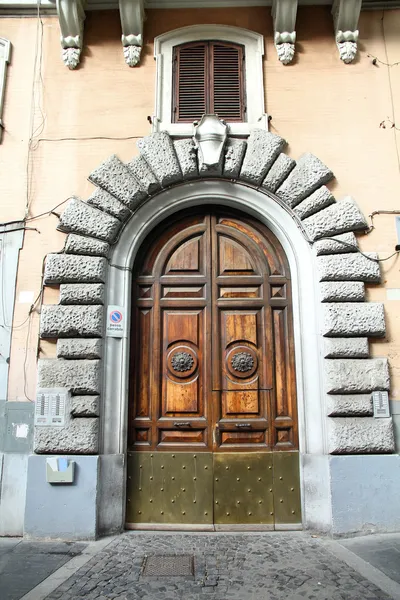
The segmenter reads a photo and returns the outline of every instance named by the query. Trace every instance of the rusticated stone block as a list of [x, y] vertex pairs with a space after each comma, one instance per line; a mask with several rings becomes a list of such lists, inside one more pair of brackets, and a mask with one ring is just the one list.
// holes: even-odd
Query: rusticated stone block
[[327, 415], [331, 417], [349, 417], [354, 416], [365, 417], [373, 415], [373, 403], [371, 394], [358, 394], [354, 395], [327, 395]]
[[256, 185], [260, 185], [276, 159], [286, 145], [286, 141], [281, 137], [261, 129], [253, 129], [247, 141], [247, 150], [244, 159], [240, 175], [240, 179]]
[[324, 318], [322, 332], [324, 336], [337, 337], [350, 337], [354, 336], [381, 337], [385, 336], [385, 321], [383, 304], [379, 303], [362, 303], [358, 304], [350, 303], [340, 303], [336, 302], [323, 304], [323, 312]]
[[308, 234], [313, 241], [323, 237], [332, 236], [350, 231], [365, 231], [368, 227], [365, 218], [352, 198], [348, 197], [309, 217], [303, 220], [303, 224]]
[[112, 155], [89, 175], [89, 180], [100, 187], [104, 189], [128, 206], [133, 211], [136, 207], [147, 195], [130, 170], [119, 160], [117, 156]]
[[97, 188], [87, 200], [87, 204], [105, 212], [123, 222], [129, 218], [132, 214], [129, 208], [124, 204], [106, 191], [100, 188]]
[[76, 337], [101, 337], [103, 333], [104, 310], [102, 306], [96, 306], [86, 305], [78, 306], [44, 305], [42, 308], [40, 324], [40, 334], [41, 338]]
[[334, 197], [330, 191], [326, 186], [321, 186], [323, 187], [318, 188], [315, 192], [298, 204], [294, 209], [295, 213], [299, 216], [300, 219], [304, 219], [335, 203], [336, 201]]
[[316, 252], [317, 256], [323, 255], [338, 254], [357, 252], [358, 245], [357, 240], [353, 232], [349, 232], [335, 236], [330, 239], [321, 239], [314, 244], [314, 248]]
[[71, 401], [71, 414], [75, 417], [98, 417], [100, 410], [100, 396], [97, 395], [93, 396], [72, 396]]
[[246, 151], [247, 147], [247, 143], [243, 140], [239, 140], [230, 138], [227, 142], [226, 147], [223, 176], [227, 178], [234, 179], [238, 179], [242, 165]]
[[88, 237], [72, 233], [67, 236], [64, 250], [66, 254], [75, 254], [89, 256], [98, 256], [105, 257], [109, 254], [110, 245], [106, 242], [92, 237]]
[[34, 442], [34, 452], [40, 454], [57, 454], [61, 453], [70, 454], [97, 454], [99, 446], [98, 442], [99, 438], [99, 418], [80, 418], [78, 419], [71, 419], [66, 427], [35, 427]]
[[74, 198], [68, 204], [60, 218], [58, 229], [65, 232], [81, 234], [85, 236], [91, 236], [110, 243], [114, 241], [121, 227], [121, 222], [117, 219], [85, 203], [78, 199]]
[[57, 357], [67, 359], [98, 359], [102, 357], [102, 339], [90, 339], [74, 338], [72, 339], [58, 339], [57, 344]]
[[340, 454], [393, 453], [395, 448], [394, 443], [393, 424], [391, 418], [384, 418], [376, 419], [368, 417], [356, 417], [342, 418], [328, 418], [328, 428], [329, 450], [330, 454]]
[[49, 254], [46, 258], [44, 278], [44, 284], [49, 285], [61, 283], [104, 283], [106, 279], [107, 267], [107, 263], [106, 258], [86, 256], [77, 256], [70, 254]]
[[355, 338], [326, 338], [324, 341], [324, 358], [369, 358], [369, 349], [368, 338], [360, 337]]
[[38, 387], [43, 388], [58, 388], [63, 387], [69, 389], [72, 393], [77, 395], [84, 394], [99, 394], [101, 385], [101, 371], [100, 367], [101, 363], [99, 360], [73, 360], [49, 359], [39, 359], [38, 364]]
[[160, 183], [163, 188], [183, 180], [180, 166], [174, 148], [173, 143], [169, 135], [164, 132], [159, 132], [143, 138], [138, 141], [137, 145], [141, 154]]
[[332, 394], [362, 394], [371, 392], [377, 390], [389, 390], [390, 386], [388, 363], [387, 359], [381, 358], [376, 358], [372, 359], [325, 359], [324, 361], [326, 388], [327, 393]]
[[329, 168], [321, 162], [318, 158], [308, 153], [301, 156], [292, 172], [277, 191], [276, 194], [292, 208], [309, 196], [319, 187], [332, 179], [333, 174]]
[[324, 282], [320, 284], [320, 288], [321, 302], [363, 302], [365, 299], [365, 284], [362, 282], [350, 282], [347, 281], [343, 282]]
[[270, 169], [265, 178], [262, 184], [262, 187], [273, 193], [278, 189], [289, 175], [294, 168], [296, 164], [296, 162], [285, 154], [281, 153], [277, 158]]
[[159, 182], [152, 171], [144, 158], [140, 154], [128, 162], [126, 166], [133, 174], [143, 190], [149, 195], [153, 194], [162, 188]]
[[190, 180], [198, 177], [199, 173], [198, 174], [197, 152], [193, 140], [189, 138], [187, 139], [177, 140], [173, 142], [175, 150], [183, 176], [183, 180]]
[[[316, 257], [320, 281], [360, 281], [372, 283], [380, 283], [380, 270], [379, 263], [374, 260], [370, 260], [364, 255], [358, 253], [356, 254], [342, 254]], [[376, 259], [377, 253], [365, 253], [371, 258]]]
[[62, 284], [60, 287], [60, 305], [103, 305], [105, 298], [105, 288], [104, 284]]

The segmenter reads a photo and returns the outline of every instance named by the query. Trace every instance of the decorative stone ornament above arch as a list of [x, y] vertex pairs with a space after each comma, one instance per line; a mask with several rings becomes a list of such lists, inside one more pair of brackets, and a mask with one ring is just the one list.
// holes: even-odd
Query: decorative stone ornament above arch
[[[140, 154], [125, 164], [114, 154], [91, 173], [89, 179], [98, 187], [86, 202], [73, 197], [61, 217], [58, 228], [68, 234], [64, 249], [46, 257], [44, 285], [60, 287], [60, 304], [42, 306], [40, 338], [57, 338], [57, 359], [39, 359], [38, 372], [38, 388], [68, 388], [72, 394], [70, 411], [64, 427], [35, 427], [35, 453], [96, 454], [99, 450], [99, 426], [103, 373], [114, 373], [103, 361], [105, 307], [111, 246], [119, 248], [118, 241], [130, 219], [146, 212], [146, 207], [159, 199], [172, 198], [167, 189], [175, 186], [174, 195], [186, 188], [199, 196], [199, 186], [227, 181], [237, 198], [251, 190], [261, 203], [276, 205], [303, 234], [314, 248], [315, 280], [319, 286], [320, 308], [323, 319], [320, 339], [324, 360], [323, 378], [326, 390], [316, 399], [328, 417], [328, 449], [331, 454], [390, 453], [394, 451], [392, 418], [373, 419], [371, 391], [389, 389], [390, 383], [387, 359], [369, 357], [368, 338], [385, 336], [384, 312], [382, 303], [365, 302], [365, 284], [380, 283], [380, 270], [375, 253], [359, 254], [355, 232], [367, 230], [366, 220], [351, 197], [336, 201], [326, 185], [333, 177], [331, 170], [312, 154], [305, 154], [296, 161], [284, 154], [286, 140], [262, 129], [254, 129], [246, 140], [225, 138], [221, 127], [220, 159], [209, 158], [207, 146], [203, 146], [203, 166], [210, 164], [213, 168], [201, 168], [194, 139], [173, 140], [166, 131], [154, 133], [138, 141]], [[207, 118], [204, 117], [198, 145], [207, 137]], [[304, 318], [299, 327], [308, 327]]]

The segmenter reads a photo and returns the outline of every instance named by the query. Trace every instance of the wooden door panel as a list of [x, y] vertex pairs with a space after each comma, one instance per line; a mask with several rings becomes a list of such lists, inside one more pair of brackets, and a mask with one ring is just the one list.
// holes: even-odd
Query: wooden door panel
[[217, 275], [252, 275], [258, 274], [256, 268], [254, 261], [248, 251], [246, 247], [241, 244], [237, 241], [220, 234], [218, 242], [218, 270]]
[[204, 274], [200, 269], [203, 267], [201, 259], [202, 250], [201, 246], [203, 237], [199, 236], [182, 243], [182, 244], [176, 249], [167, 263], [164, 274], [171, 274], [169, 275], [185, 272]]
[[132, 345], [137, 349], [133, 356], [132, 401], [130, 411], [129, 444], [135, 449], [183, 450], [193, 448], [213, 451], [291, 449], [297, 448], [296, 394], [294, 370], [293, 330], [291, 308], [290, 273], [286, 257], [278, 241], [265, 227], [250, 218], [206, 213], [175, 220], [168, 228], [163, 225], [145, 247], [136, 273], [134, 321]]
[[197, 417], [204, 416], [205, 400], [204, 396], [205, 384], [204, 380], [205, 372], [203, 366], [204, 348], [205, 333], [204, 329], [205, 323], [204, 310], [186, 311], [182, 309], [173, 310], [169, 309], [163, 311], [163, 368], [160, 417], [186, 417], [190, 416]]

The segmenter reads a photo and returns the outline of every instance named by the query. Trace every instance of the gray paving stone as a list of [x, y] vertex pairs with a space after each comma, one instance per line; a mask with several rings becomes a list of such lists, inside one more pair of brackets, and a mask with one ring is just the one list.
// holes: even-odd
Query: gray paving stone
[[[98, 600], [104, 598], [118, 600], [198, 600], [205, 597], [220, 600], [388, 600], [390, 597], [329, 552], [322, 541], [305, 533], [237, 534], [156, 534], [135, 532], [121, 535], [88, 563], [85, 570], [79, 570], [62, 586], [48, 596], [47, 600], [75, 600], [83, 593], [86, 600]], [[146, 555], [175, 554], [194, 554], [195, 566], [195, 578], [171, 577], [146, 578], [141, 571], [141, 566]], [[88, 578], [82, 587], [78, 587], [83, 575]]]

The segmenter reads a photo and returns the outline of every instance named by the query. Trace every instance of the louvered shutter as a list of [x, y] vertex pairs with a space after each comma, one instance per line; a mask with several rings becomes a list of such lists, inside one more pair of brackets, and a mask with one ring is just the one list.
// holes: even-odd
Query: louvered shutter
[[246, 121], [245, 108], [244, 72], [244, 51], [243, 46], [216, 41], [185, 44], [174, 48], [174, 69], [172, 122], [192, 122], [200, 119], [204, 113], [216, 113], [221, 118], [229, 122], [242, 122]]
[[201, 43], [188, 44], [175, 48], [174, 67], [175, 72], [174, 91], [173, 122], [191, 122], [200, 118], [203, 114], [207, 112], [207, 73], [208, 43], [199, 42]]
[[213, 42], [211, 48], [212, 67], [211, 71], [213, 76], [213, 88], [210, 95], [210, 112], [218, 114], [220, 118], [224, 119], [229, 122], [240, 122], [244, 121], [243, 75], [243, 47], [236, 45]]

